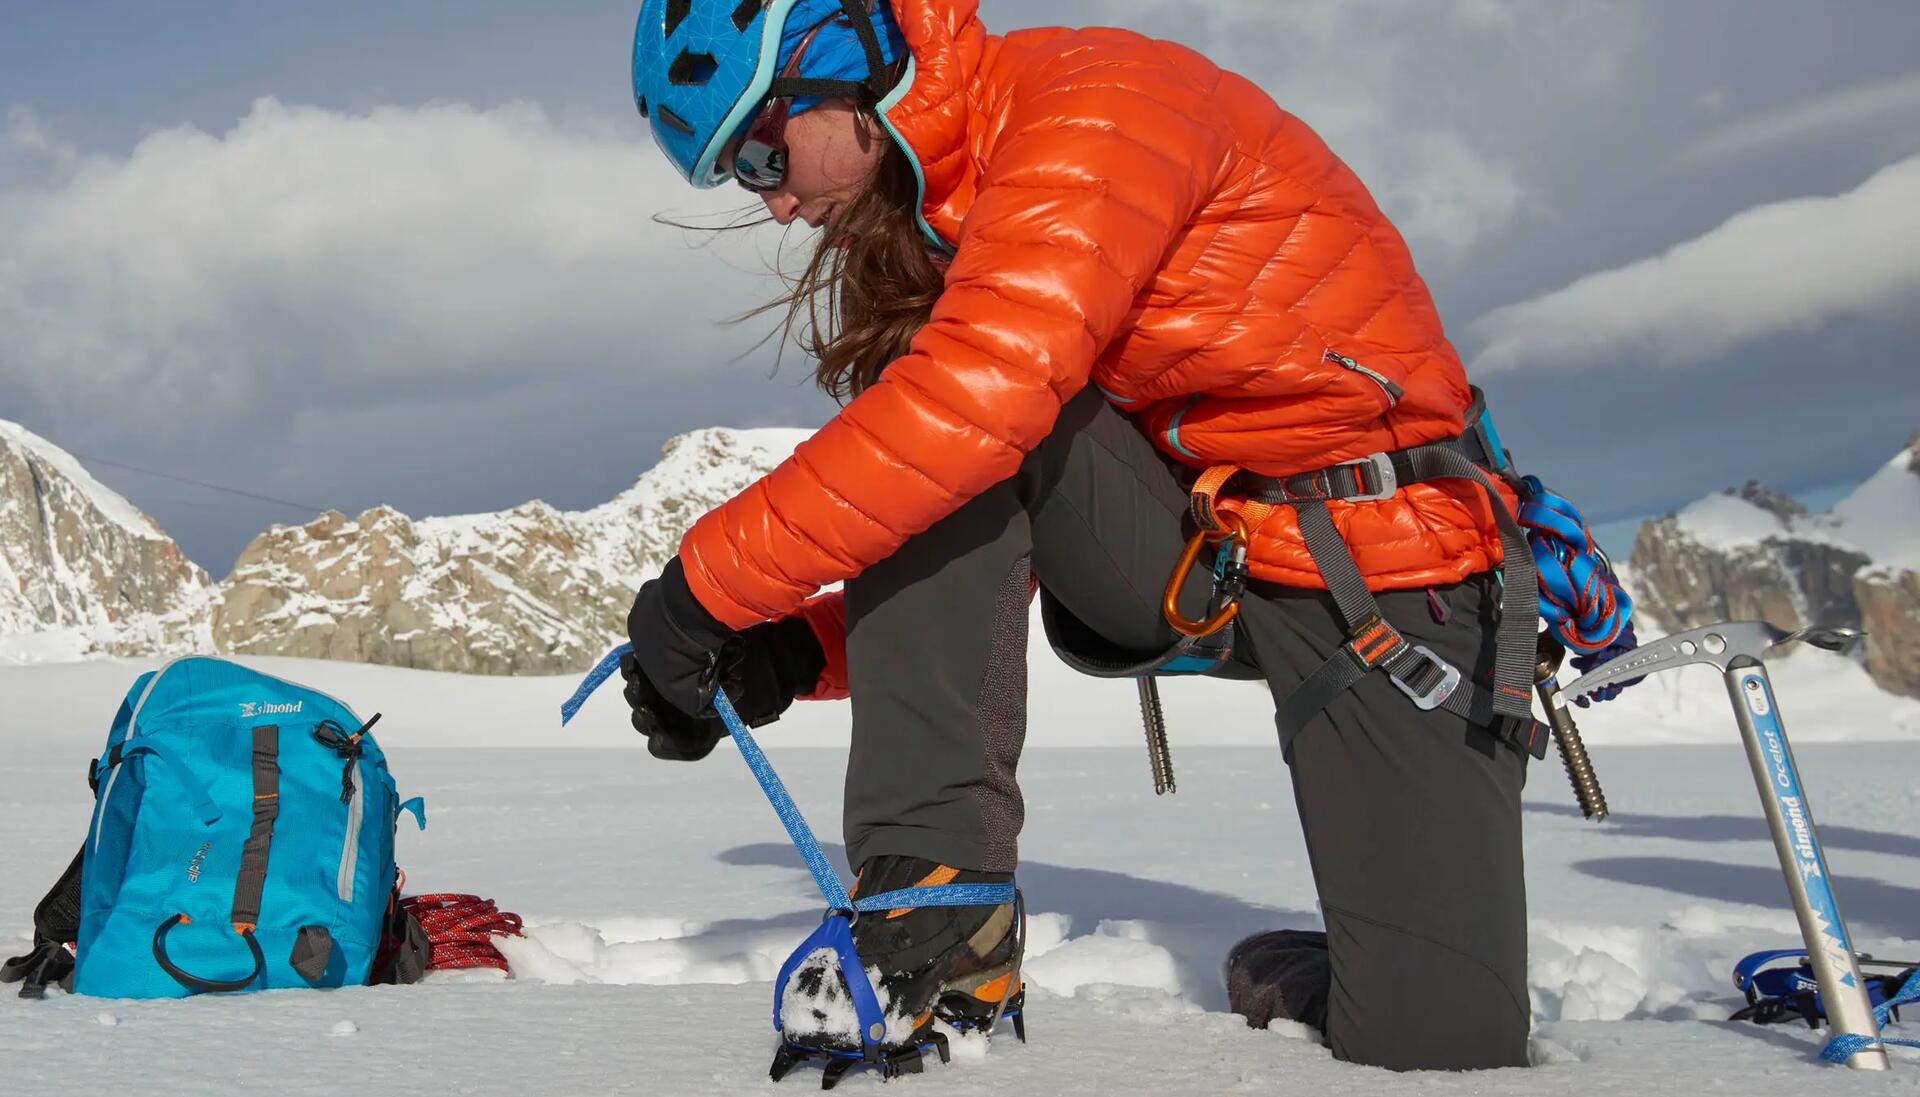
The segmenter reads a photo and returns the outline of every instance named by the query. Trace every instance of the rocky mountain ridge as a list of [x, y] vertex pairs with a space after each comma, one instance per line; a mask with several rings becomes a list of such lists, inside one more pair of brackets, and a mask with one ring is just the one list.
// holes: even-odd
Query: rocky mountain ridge
[[88, 476], [77, 460], [20, 428], [0, 425], [0, 558], [0, 633], [14, 657], [71, 658], [101, 655], [169, 655], [193, 651], [334, 658], [424, 669], [491, 674], [556, 674], [583, 669], [621, 638], [633, 591], [664, 564], [693, 520], [769, 471], [809, 433], [803, 430], [710, 428], [675, 437], [663, 447], [662, 460], [616, 498], [589, 510], [567, 513], [537, 500], [501, 513], [415, 520], [385, 505], [352, 517], [330, 511], [301, 526], [273, 526], [250, 542], [226, 579], [215, 585], [138, 509]]
[[1868, 671], [1884, 689], [1920, 697], [1920, 433], [1904, 449], [1827, 513], [1814, 513], [1782, 493], [1754, 482], [1697, 501], [1640, 527], [1630, 559], [1637, 603], [1666, 628], [1679, 629], [1729, 619], [1758, 618], [1789, 629], [1812, 623], [1863, 628], [1867, 633], [1865, 656]]

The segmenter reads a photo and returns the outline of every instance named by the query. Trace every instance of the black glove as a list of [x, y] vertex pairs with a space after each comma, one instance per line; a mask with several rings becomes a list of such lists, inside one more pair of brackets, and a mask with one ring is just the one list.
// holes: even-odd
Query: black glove
[[685, 716], [705, 715], [717, 677], [718, 657], [725, 643], [739, 635], [713, 617], [695, 598], [688, 585], [678, 556], [669, 560], [660, 577], [641, 585], [629, 614], [627, 629], [636, 663], [663, 700]]
[[[714, 666], [718, 680], [747, 726], [755, 728], [774, 721], [789, 707], [796, 696], [812, 689], [825, 665], [825, 657], [810, 626], [803, 619], [793, 618], [753, 626], [723, 643]], [[660, 759], [690, 761], [705, 757], [727, 732], [724, 723], [709, 706], [698, 716], [688, 716], [661, 693], [634, 654], [623, 656], [620, 670], [625, 683], [624, 696], [633, 710], [632, 723], [636, 730], [647, 737], [649, 752]]]

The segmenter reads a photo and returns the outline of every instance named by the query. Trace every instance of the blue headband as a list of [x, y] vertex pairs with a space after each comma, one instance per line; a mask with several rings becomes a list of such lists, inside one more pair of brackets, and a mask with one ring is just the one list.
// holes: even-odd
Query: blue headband
[[[805, 78], [859, 81], [869, 77], [866, 52], [854, 27], [842, 21], [833, 21], [821, 28], [802, 57], [798, 75]], [[844, 10], [840, 0], [802, 0], [790, 11], [783, 29], [776, 71], [782, 71], [808, 30]], [[905, 42], [892, 13], [890, 0], [878, 0], [870, 17], [886, 63], [890, 64], [905, 53]], [[818, 97], [793, 97], [789, 113], [798, 115], [823, 101]]]

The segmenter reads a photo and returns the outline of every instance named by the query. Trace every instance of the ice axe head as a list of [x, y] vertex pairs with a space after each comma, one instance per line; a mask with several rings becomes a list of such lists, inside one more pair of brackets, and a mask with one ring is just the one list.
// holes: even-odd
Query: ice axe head
[[1708, 664], [1724, 672], [1733, 666], [1760, 663], [1771, 648], [1800, 641], [1829, 651], [1844, 652], [1857, 644], [1864, 635], [1860, 630], [1844, 627], [1812, 626], [1789, 632], [1757, 620], [1708, 625], [1649, 641], [1569, 683], [1563, 690], [1569, 696], [1576, 697], [1594, 693], [1610, 684], [1687, 665]]

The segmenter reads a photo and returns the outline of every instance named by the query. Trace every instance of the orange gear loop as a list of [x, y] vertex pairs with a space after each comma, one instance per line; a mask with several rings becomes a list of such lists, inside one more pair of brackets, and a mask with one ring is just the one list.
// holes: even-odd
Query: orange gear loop
[[[1210, 636], [1223, 628], [1237, 616], [1240, 607], [1238, 593], [1203, 620], [1188, 619], [1179, 611], [1177, 600], [1204, 544], [1219, 537], [1219, 533], [1202, 528], [1192, 536], [1169, 578], [1163, 597], [1163, 614], [1171, 627], [1184, 635], [1195, 637]], [[1225, 541], [1218, 551], [1233, 553], [1237, 558], [1236, 563], [1243, 564], [1250, 538], [1247, 524], [1237, 512], [1223, 509], [1212, 513], [1216, 521], [1226, 520]]]
[[1222, 463], [1205, 469], [1190, 488], [1189, 510], [1198, 528], [1215, 536], [1222, 536], [1231, 532], [1221, 525], [1221, 515], [1237, 514], [1244, 526], [1243, 535], [1257, 530], [1276, 509], [1274, 504], [1248, 499], [1219, 499], [1220, 494], [1242, 470], [1240, 466]]

